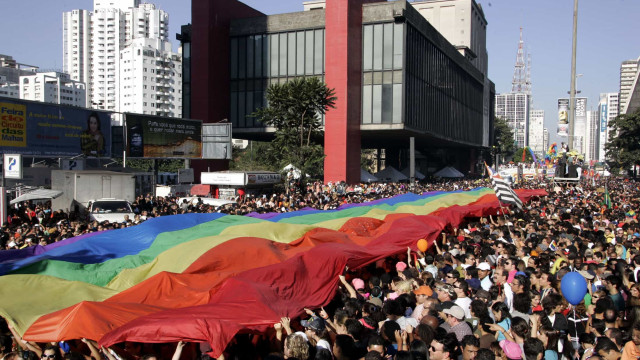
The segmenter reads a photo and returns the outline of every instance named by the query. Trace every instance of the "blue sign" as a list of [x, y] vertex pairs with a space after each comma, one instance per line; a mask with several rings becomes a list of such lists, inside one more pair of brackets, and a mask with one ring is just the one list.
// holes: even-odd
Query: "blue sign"
[[606, 132], [607, 128], [607, 120], [608, 122], [607, 115], [607, 104], [606, 103], [602, 104], [601, 103], [600, 118], [600, 132], [602, 133]]
[[0, 150], [4, 153], [15, 153], [25, 155], [54, 157], [84, 155], [91, 157], [111, 157], [111, 113], [95, 111], [91, 109], [5, 98], [0, 98]]

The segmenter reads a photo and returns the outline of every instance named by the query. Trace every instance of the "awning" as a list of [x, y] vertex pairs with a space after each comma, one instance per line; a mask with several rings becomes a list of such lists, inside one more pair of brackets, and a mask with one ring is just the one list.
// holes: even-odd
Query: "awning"
[[25, 201], [44, 199], [53, 199], [59, 197], [63, 192], [58, 190], [42, 189], [37, 189], [26, 193], [10, 201], [10, 204], [14, 204]]

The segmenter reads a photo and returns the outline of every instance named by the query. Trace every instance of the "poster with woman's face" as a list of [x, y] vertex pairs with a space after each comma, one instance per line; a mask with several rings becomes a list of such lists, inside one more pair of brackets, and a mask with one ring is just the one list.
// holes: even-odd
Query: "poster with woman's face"
[[569, 120], [568, 116], [569, 110], [569, 99], [558, 99], [558, 133], [557, 131], [558, 136], [568, 136], [569, 124]]

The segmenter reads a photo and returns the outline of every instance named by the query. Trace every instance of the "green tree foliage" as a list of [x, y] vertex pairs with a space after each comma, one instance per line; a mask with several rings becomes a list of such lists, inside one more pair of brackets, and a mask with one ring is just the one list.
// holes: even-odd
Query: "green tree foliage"
[[523, 148], [518, 148], [515, 152], [512, 159], [515, 163], [522, 162], [522, 157], [523, 151], [526, 151], [525, 158], [525, 163], [531, 163], [533, 162], [533, 158], [531, 155], [530, 151]]
[[632, 114], [622, 114], [618, 116], [609, 124], [611, 128], [609, 135], [609, 140], [605, 147], [607, 157], [610, 159], [609, 164], [612, 169], [623, 170], [628, 170], [635, 165], [640, 165], [640, 109]]
[[336, 99], [334, 90], [329, 88], [316, 77], [309, 78], [298, 78], [282, 84], [272, 84], [267, 89], [266, 98], [268, 103], [267, 107], [259, 109], [251, 115], [268, 126], [275, 127], [276, 131], [274, 139], [271, 143], [267, 155], [273, 158], [276, 165], [280, 169], [289, 164], [293, 164], [305, 174], [309, 174], [313, 177], [320, 177], [323, 172], [324, 151], [322, 145], [323, 132], [321, 118], [330, 108], [334, 108]]
[[281, 168], [278, 167], [271, 153], [270, 144], [266, 142], [251, 141], [249, 146], [244, 149], [234, 147], [233, 158], [230, 163], [230, 170], [251, 171], [256, 171], [258, 170], [279, 172]]
[[[514, 138], [513, 132], [505, 120], [499, 117], [496, 117], [494, 123], [494, 129], [495, 149], [498, 154], [502, 155], [503, 158], [508, 159], [515, 153]], [[522, 155], [520, 152], [520, 160]]]

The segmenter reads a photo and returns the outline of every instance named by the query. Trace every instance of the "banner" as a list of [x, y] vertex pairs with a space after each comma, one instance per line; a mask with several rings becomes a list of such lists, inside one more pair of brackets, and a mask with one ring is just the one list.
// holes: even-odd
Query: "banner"
[[127, 156], [132, 157], [159, 158], [175, 158], [198, 159], [202, 157], [202, 122], [198, 120], [189, 120], [177, 118], [170, 118], [146, 115], [134, 114], [125, 114], [126, 121], [127, 141]]
[[27, 155], [52, 157], [84, 155], [94, 157], [111, 157], [111, 113], [61, 105], [26, 101], [16, 99], [2, 98], [0, 102], [0, 150], [4, 153], [13, 153]]
[[569, 99], [558, 99], [558, 125], [557, 136], [568, 136], [569, 124]]

